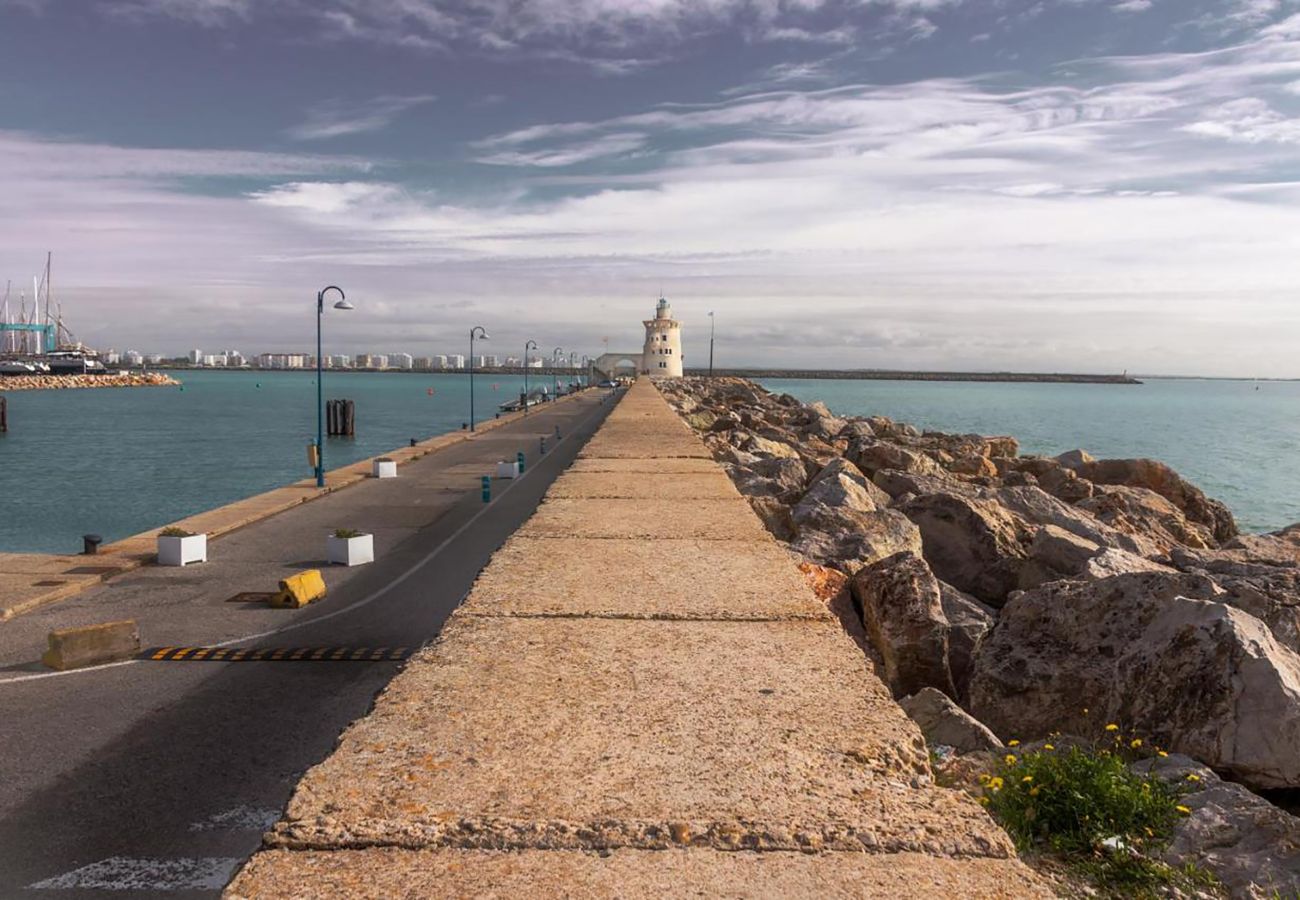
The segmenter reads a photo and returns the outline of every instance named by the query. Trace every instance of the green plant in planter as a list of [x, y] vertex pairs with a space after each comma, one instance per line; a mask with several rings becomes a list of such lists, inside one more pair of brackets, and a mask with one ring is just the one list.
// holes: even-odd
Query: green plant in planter
[[170, 537], [190, 537], [195, 536], [195, 533], [189, 531], [175, 526], [170, 526], [159, 531], [159, 536]]
[[334, 531], [334, 537], [341, 539], [349, 539], [363, 536], [363, 532], [354, 529], [344, 528], [339, 528]]

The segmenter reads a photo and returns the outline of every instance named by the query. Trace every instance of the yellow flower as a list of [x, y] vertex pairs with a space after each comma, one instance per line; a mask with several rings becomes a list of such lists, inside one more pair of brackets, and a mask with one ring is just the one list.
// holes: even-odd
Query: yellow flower
[[1163, 757], [1161, 758], [1168, 757], [1169, 754], [1165, 751], [1162, 750], [1158, 751], [1158, 756]]
[[1201, 777], [1193, 773], [1186, 775], [1186, 780], [1190, 782], [1197, 782], [1201, 781]]
[[1150, 783], [1144, 781], [1141, 786], [1141, 790], [1145, 792], [1150, 792], [1151, 788]]
[[979, 803], [984, 806], [988, 806], [991, 800], [986, 796], [981, 796], [978, 800]]
[[1176, 806], [1176, 810], [1180, 813], [1184, 815], [1188, 815], [1191, 813], [1191, 809], [1187, 807], [1182, 805]]
[[1021, 742], [1017, 739], [1013, 739], [1007, 742], [1009, 747], [1015, 747], [1019, 746]]
[[1146, 827], [1144, 830], [1148, 837], [1154, 837], [1154, 831], [1150, 827]]
[[1105, 730], [1108, 732], [1117, 732], [1119, 729], [1119, 725], [1112, 723], [1105, 725]]
[[1037, 796], [1040, 790], [1038, 786], [1033, 786], [1029, 791], [1030, 796]]
[[991, 790], [996, 791], [1000, 790], [1004, 784], [1002, 777], [993, 777], [989, 782], [988, 786]]
[[990, 776], [984, 772], [979, 775], [979, 783], [986, 785], [990, 782]]
[[1007, 754], [1004, 758], [1005, 763], [1008, 765], [1012, 765], [1017, 761], [1017, 757], [1012, 754]]
[[1033, 776], [1027, 775], [1022, 778], [1022, 783], [1029, 783], [1033, 781]]
[[1139, 738], [1135, 738], [1131, 741], [1130, 746], [1135, 749], [1141, 747], [1143, 743], [1142, 739]]
[[1055, 751], [1055, 746], [1049, 743], [1044, 745], [1044, 750], [1049, 751]]

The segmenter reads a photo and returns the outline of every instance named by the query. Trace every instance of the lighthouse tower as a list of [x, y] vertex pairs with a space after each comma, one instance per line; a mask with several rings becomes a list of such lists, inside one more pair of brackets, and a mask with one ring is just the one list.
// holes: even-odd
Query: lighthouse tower
[[646, 335], [642, 358], [641, 374], [654, 378], [674, 378], [683, 376], [683, 359], [681, 349], [681, 323], [672, 318], [672, 310], [666, 299], [661, 296], [658, 301], [654, 318], [644, 321]]

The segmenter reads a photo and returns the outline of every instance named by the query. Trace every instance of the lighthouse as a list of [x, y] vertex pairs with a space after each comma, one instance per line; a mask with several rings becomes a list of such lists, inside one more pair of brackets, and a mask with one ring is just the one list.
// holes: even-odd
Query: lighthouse
[[658, 301], [654, 318], [643, 322], [646, 332], [642, 358], [641, 374], [654, 378], [674, 378], [683, 376], [683, 360], [681, 350], [681, 327], [679, 322], [672, 317], [671, 307], [666, 299], [661, 296]]

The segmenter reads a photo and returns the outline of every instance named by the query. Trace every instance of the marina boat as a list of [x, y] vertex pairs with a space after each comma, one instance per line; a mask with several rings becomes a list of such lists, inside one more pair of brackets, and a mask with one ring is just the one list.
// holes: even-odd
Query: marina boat
[[[544, 403], [547, 399], [547, 393], [543, 390], [537, 390], [530, 393], [527, 399], [527, 407], [530, 408]], [[514, 412], [525, 408], [520, 398], [500, 404], [499, 409], [502, 412]]]
[[48, 364], [50, 373], [58, 375], [77, 374], [104, 374], [107, 370], [95, 352], [83, 348], [55, 350], [45, 355], [45, 360]]
[[0, 361], [0, 376], [10, 376], [33, 375], [38, 374], [38, 370], [32, 363], [18, 359], [6, 359]]

